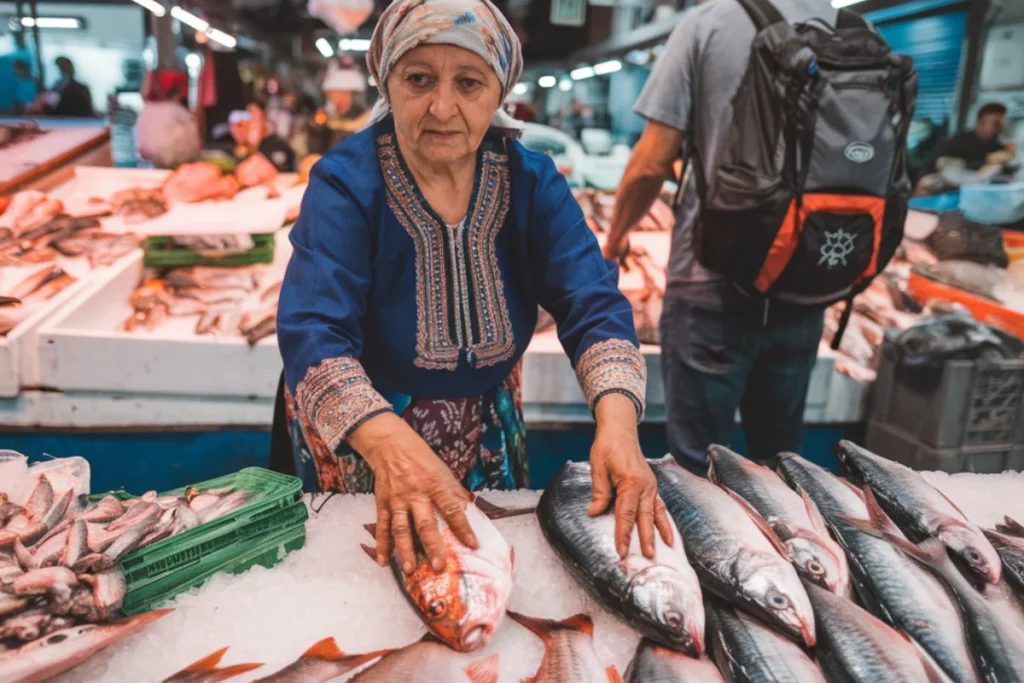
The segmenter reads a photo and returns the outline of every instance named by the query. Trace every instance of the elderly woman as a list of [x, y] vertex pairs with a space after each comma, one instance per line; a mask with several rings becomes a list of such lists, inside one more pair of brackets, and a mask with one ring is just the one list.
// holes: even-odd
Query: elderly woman
[[598, 423], [590, 458], [593, 469], [592, 515], [601, 513], [615, 500], [617, 545], [624, 556], [635, 524], [643, 551], [653, 557], [655, 528], [671, 544], [671, 531], [653, 476], [640, 451], [636, 424], [643, 415], [646, 379], [628, 302], [617, 289], [617, 269], [604, 260], [567, 185], [548, 157], [528, 151], [516, 140], [517, 124], [499, 108], [521, 71], [521, 49], [509, 24], [488, 0], [397, 0], [383, 13], [371, 43], [367, 64], [383, 94], [365, 130], [348, 138], [316, 163], [291, 240], [294, 248], [279, 302], [278, 338], [285, 365], [288, 413], [296, 465], [319, 490], [375, 493], [378, 511], [377, 559], [383, 564], [394, 547], [406, 572], [414, 568], [413, 529], [436, 570], [445, 566], [435, 509], [465, 545], [477, 547], [464, 511], [474, 489], [522, 487], [528, 484], [520, 390], [520, 360], [532, 337], [539, 303], [557, 319], [559, 336]]

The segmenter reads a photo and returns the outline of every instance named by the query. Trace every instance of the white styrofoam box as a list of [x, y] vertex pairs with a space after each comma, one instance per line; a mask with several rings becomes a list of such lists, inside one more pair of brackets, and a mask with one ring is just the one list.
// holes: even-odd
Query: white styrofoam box
[[83, 392], [25, 392], [31, 408], [31, 425], [46, 428], [130, 428], [137, 429], [177, 427], [213, 428], [238, 427], [269, 429], [273, 418], [274, 400], [265, 398], [126, 394]]
[[0, 428], [19, 427], [28, 427], [35, 426], [38, 422], [38, 405], [31, 395], [39, 392], [24, 392], [14, 397], [0, 397]]
[[[38, 387], [41, 381], [38, 362], [36, 333], [40, 326], [83, 290], [106, 269], [91, 269], [84, 258], [70, 259], [60, 258], [55, 262], [69, 274], [76, 277], [76, 281], [40, 305], [34, 307], [32, 313], [5, 336], [0, 336], [0, 397], [15, 397], [23, 387]], [[43, 263], [30, 266], [0, 268], [0, 293], [10, 291], [13, 286], [29, 275], [52, 264]]]
[[979, 85], [980, 89], [1008, 89], [1024, 87], [1024, 59], [1021, 52], [1021, 44], [1024, 40], [1024, 22], [1006, 25], [996, 25], [989, 28], [985, 46]]
[[143, 272], [143, 256], [139, 251], [94, 282], [40, 329], [38, 336], [40, 374], [42, 386], [67, 392], [79, 391], [173, 395], [274, 398], [282, 365], [275, 336], [267, 337], [251, 348], [242, 337], [195, 336], [194, 329], [198, 316], [173, 317], [152, 332], [138, 331], [127, 333], [119, 328], [133, 311], [128, 299], [141, 280]]

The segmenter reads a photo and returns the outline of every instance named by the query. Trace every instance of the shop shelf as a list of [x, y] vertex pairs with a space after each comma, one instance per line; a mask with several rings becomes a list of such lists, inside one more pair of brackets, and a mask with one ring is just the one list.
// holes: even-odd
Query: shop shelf
[[868, 450], [917, 470], [938, 470], [950, 473], [968, 472], [979, 473], [996, 473], [1009, 470], [1024, 471], [1024, 443], [990, 444], [979, 446], [938, 449], [927, 446], [910, 434], [896, 427], [871, 420], [868, 425], [865, 445]]
[[967, 447], [995, 443], [1024, 443], [1024, 360], [1011, 360], [985, 363], [967, 360], [946, 361], [939, 384], [930, 394], [921, 394], [906, 384], [894, 362], [883, 352], [872, 399], [871, 417], [874, 422], [898, 428], [928, 447], [940, 449]]
[[983, 184], [965, 185], [961, 187], [959, 207], [966, 217], [977, 222], [995, 225], [1005, 225], [1024, 220], [1024, 181], [1005, 184]]

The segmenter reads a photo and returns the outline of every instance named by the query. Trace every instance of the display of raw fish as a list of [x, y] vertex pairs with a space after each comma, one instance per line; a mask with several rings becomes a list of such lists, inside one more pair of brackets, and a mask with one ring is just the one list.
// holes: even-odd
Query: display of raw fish
[[[884, 538], [934, 574], [955, 594], [961, 612], [975, 664], [983, 680], [1001, 683], [1019, 683], [1024, 681], [1024, 614], [1015, 598], [1006, 589], [1006, 584], [986, 585], [981, 592], [963, 574], [950, 558], [945, 545], [937, 539], [927, 539], [916, 546], [906, 540], [884, 533]], [[868, 533], [880, 534], [874, 525], [850, 521]]]
[[695, 658], [661, 646], [649, 640], [645, 639], [640, 642], [624, 677], [624, 683], [685, 683], [689, 681], [704, 683], [724, 683], [724, 680], [712, 660], [705, 656]]
[[236, 167], [235, 172], [238, 182], [243, 187], [251, 187], [269, 182], [275, 178], [279, 173], [276, 168], [263, 154], [257, 153], [247, 158]]
[[538, 670], [533, 677], [525, 679], [522, 683], [617, 683], [621, 680], [614, 666], [606, 666], [600, 661], [593, 645], [593, 621], [588, 615], [579, 614], [560, 621], [533, 618], [509, 611], [509, 616], [539, 637], [545, 644], [545, 654]]
[[[832, 519], [832, 527], [849, 556], [860, 601], [871, 613], [912, 638], [955, 683], [973, 683], [979, 680], [968, 645], [967, 636], [956, 600], [943, 583], [889, 542], [866, 532], [848, 521], [849, 517], [840, 516]], [[862, 522], [872, 525], [879, 533], [902, 537], [899, 531], [879, 507], [870, 489], [865, 488], [865, 495], [869, 517]]]
[[[500, 655], [494, 654], [483, 658], [454, 651], [427, 635], [421, 640], [399, 650], [384, 654], [380, 661], [349, 679], [348, 683], [498, 683], [498, 675]], [[329, 679], [304, 678], [291, 680], [304, 682]], [[367, 662], [377, 654], [363, 655]]]
[[1005, 524], [997, 525], [995, 531], [985, 530], [986, 536], [996, 549], [1001, 558], [1004, 570], [1003, 576], [1013, 587], [1019, 597], [1024, 601], [1024, 527], [1009, 517], [1005, 517]]
[[718, 484], [752, 507], [774, 531], [785, 547], [785, 555], [792, 561], [798, 572], [806, 578], [840, 595], [850, 596], [849, 570], [844, 552], [830, 536], [825, 522], [813, 501], [806, 493], [801, 496], [795, 493], [769, 468], [759, 465], [721, 446], [712, 446], [708, 451], [710, 480]]
[[729, 604], [711, 596], [706, 602], [709, 629], [710, 649], [723, 677], [730, 683], [824, 683], [825, 679], [821, 671], [811, 658], [799, 645]]
[[224, 647], [197, 661], [180, 671], [165, 679], [164, 683], [214, 683], [230, 679], [263, 666], [261, 663], [245, 663], [222, 667], [217, 666], [229, 647]]
[[819, 664], [829, 680], [862, 683], [906, 683], [913, 681], [942, 680], [933, 671], [931, 664], [923, 660], [910, 638], [891, 627], [848, 600], [808, 582], [807, 591], [813, 605], [819, 638], [816, 651]]
[[35, 683], [48, 680], [78, 665], [96, 653], [144, 629], [173, 610], [163, 609], [148, 612], [105, 625], [90, 624], [72, 627], [49, 634], [18, 649], [0, 653], [0, 683]]
[[158, 189], [129, 188], [115, 193], [110, 197], [110, 205], [113, 213], [124, 217], [125, 223], [134, 224], [143, 222], [161, 215], [167, 211], [166, 200], [163, 193]]
[[[445, 569], [441, 572], [435, 572], [422, 548], [417, 548], [415, 569], [408, 576], [403, 572], [396, 548], [390, 563], [395, 579], [419, 617], [437, 638], [450, 647], [461, 652], [472, 652], [486, 646], [504, 615], [513, 589], [513, 551], [494, 525], [474, 503], [466, 506], [465, 515], [479, 543], [479, 549], [473, 550], [462, 544], [439, 515], [437, 520], [439, 531], [445, 547]], [[376, 550], [367, 546], [362, 547], [372, 559], [376, 559]], [[366, 529], [376, 538], [376, 524], [370, 524]]]
[[[162, 193], [167, 200], [172, 201], [192, 203], [215, 198], [229, 198], [235, 195], [229, 186], [224, 185], [222, 180], [223, 172], [220, 166], [210, 162], [201, 161], [181, 165], [167, 178], [162, 188]], [[237, 180], [233, 189], [237, 192]]]
[[810, 646], [815, 644], [814, 620], [810, 604], [795, 568], [777, 549], [784, 547], [764, 520], [738, 502], [721, 488], [681, 468], [669, 455], [660, 460], [649, 461], [657, 478], [659, 492], [685, 543], [686, 554], [705, 590], [720, 596]]
[[700, 586], [696, 575], [688, 562], [678, 530], [673, 528], [674, 546], [667, 546], [659, 534], [655, 534], [655, 558], [649, 561], [642, 553], [637, 532], [633, 531], [629, 553], [625, 559], [619, 557], [615, 542], [615, 517], [612, 511], [592, 518], [586, 511], [592, 500], [592, 475], [589, 463], [567, 462], [546, 487], [538, 505], [537, 514], [545, 537], [573, 576], [602, 605], [625, 620], [640, 633], [668, 647], [697, 656], [704, 651], [704, 616]]
[[867, 519], [868, 513], [861, 491], [835, 476], [823, 468], [793, 453], [783, 453], [778, 456], [778, 473], [796, 491], [806, 493], [815, 504], [824, 517], [831, 518], [842, 515], [860, 519]]
[[316, 683], [330, 681], [345, 675], [382, 656], [389, 654], [393, 650], [385, 650], [357, 655], [347, 655], [339, 649], [334, 637], [328, 637], [314, 644], [295, 661], [279, 671], [264, 678], [260, 678], [256, 683]]
[[903, 465], [883, 458], [848, 441], [839, 441], [837, 456], [854, 482], [871, 487], [884, 510], [913, 542], [929, 537], [936, 537], [944, 543], [979, 577], [990, 583], [998, 583], [1002, 569], [1000, 557], [980, 529], [968, 520], [955, 504], [923, 479], [920, 474]]

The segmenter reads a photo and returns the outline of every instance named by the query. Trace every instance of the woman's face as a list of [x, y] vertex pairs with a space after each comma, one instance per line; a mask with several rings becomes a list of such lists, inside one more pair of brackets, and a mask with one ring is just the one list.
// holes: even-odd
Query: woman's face
[[431, 163], [450, 163], [474, 154], [487, 131], [501, 100], [502, 87], [495, 73], [483, 59], [469, 50], [449, 45], [424, 45], [411, 50], [402, 57], [389, 76], [387, 84], [397, 132], [405, 144], [412, 147], [411, 151]]

